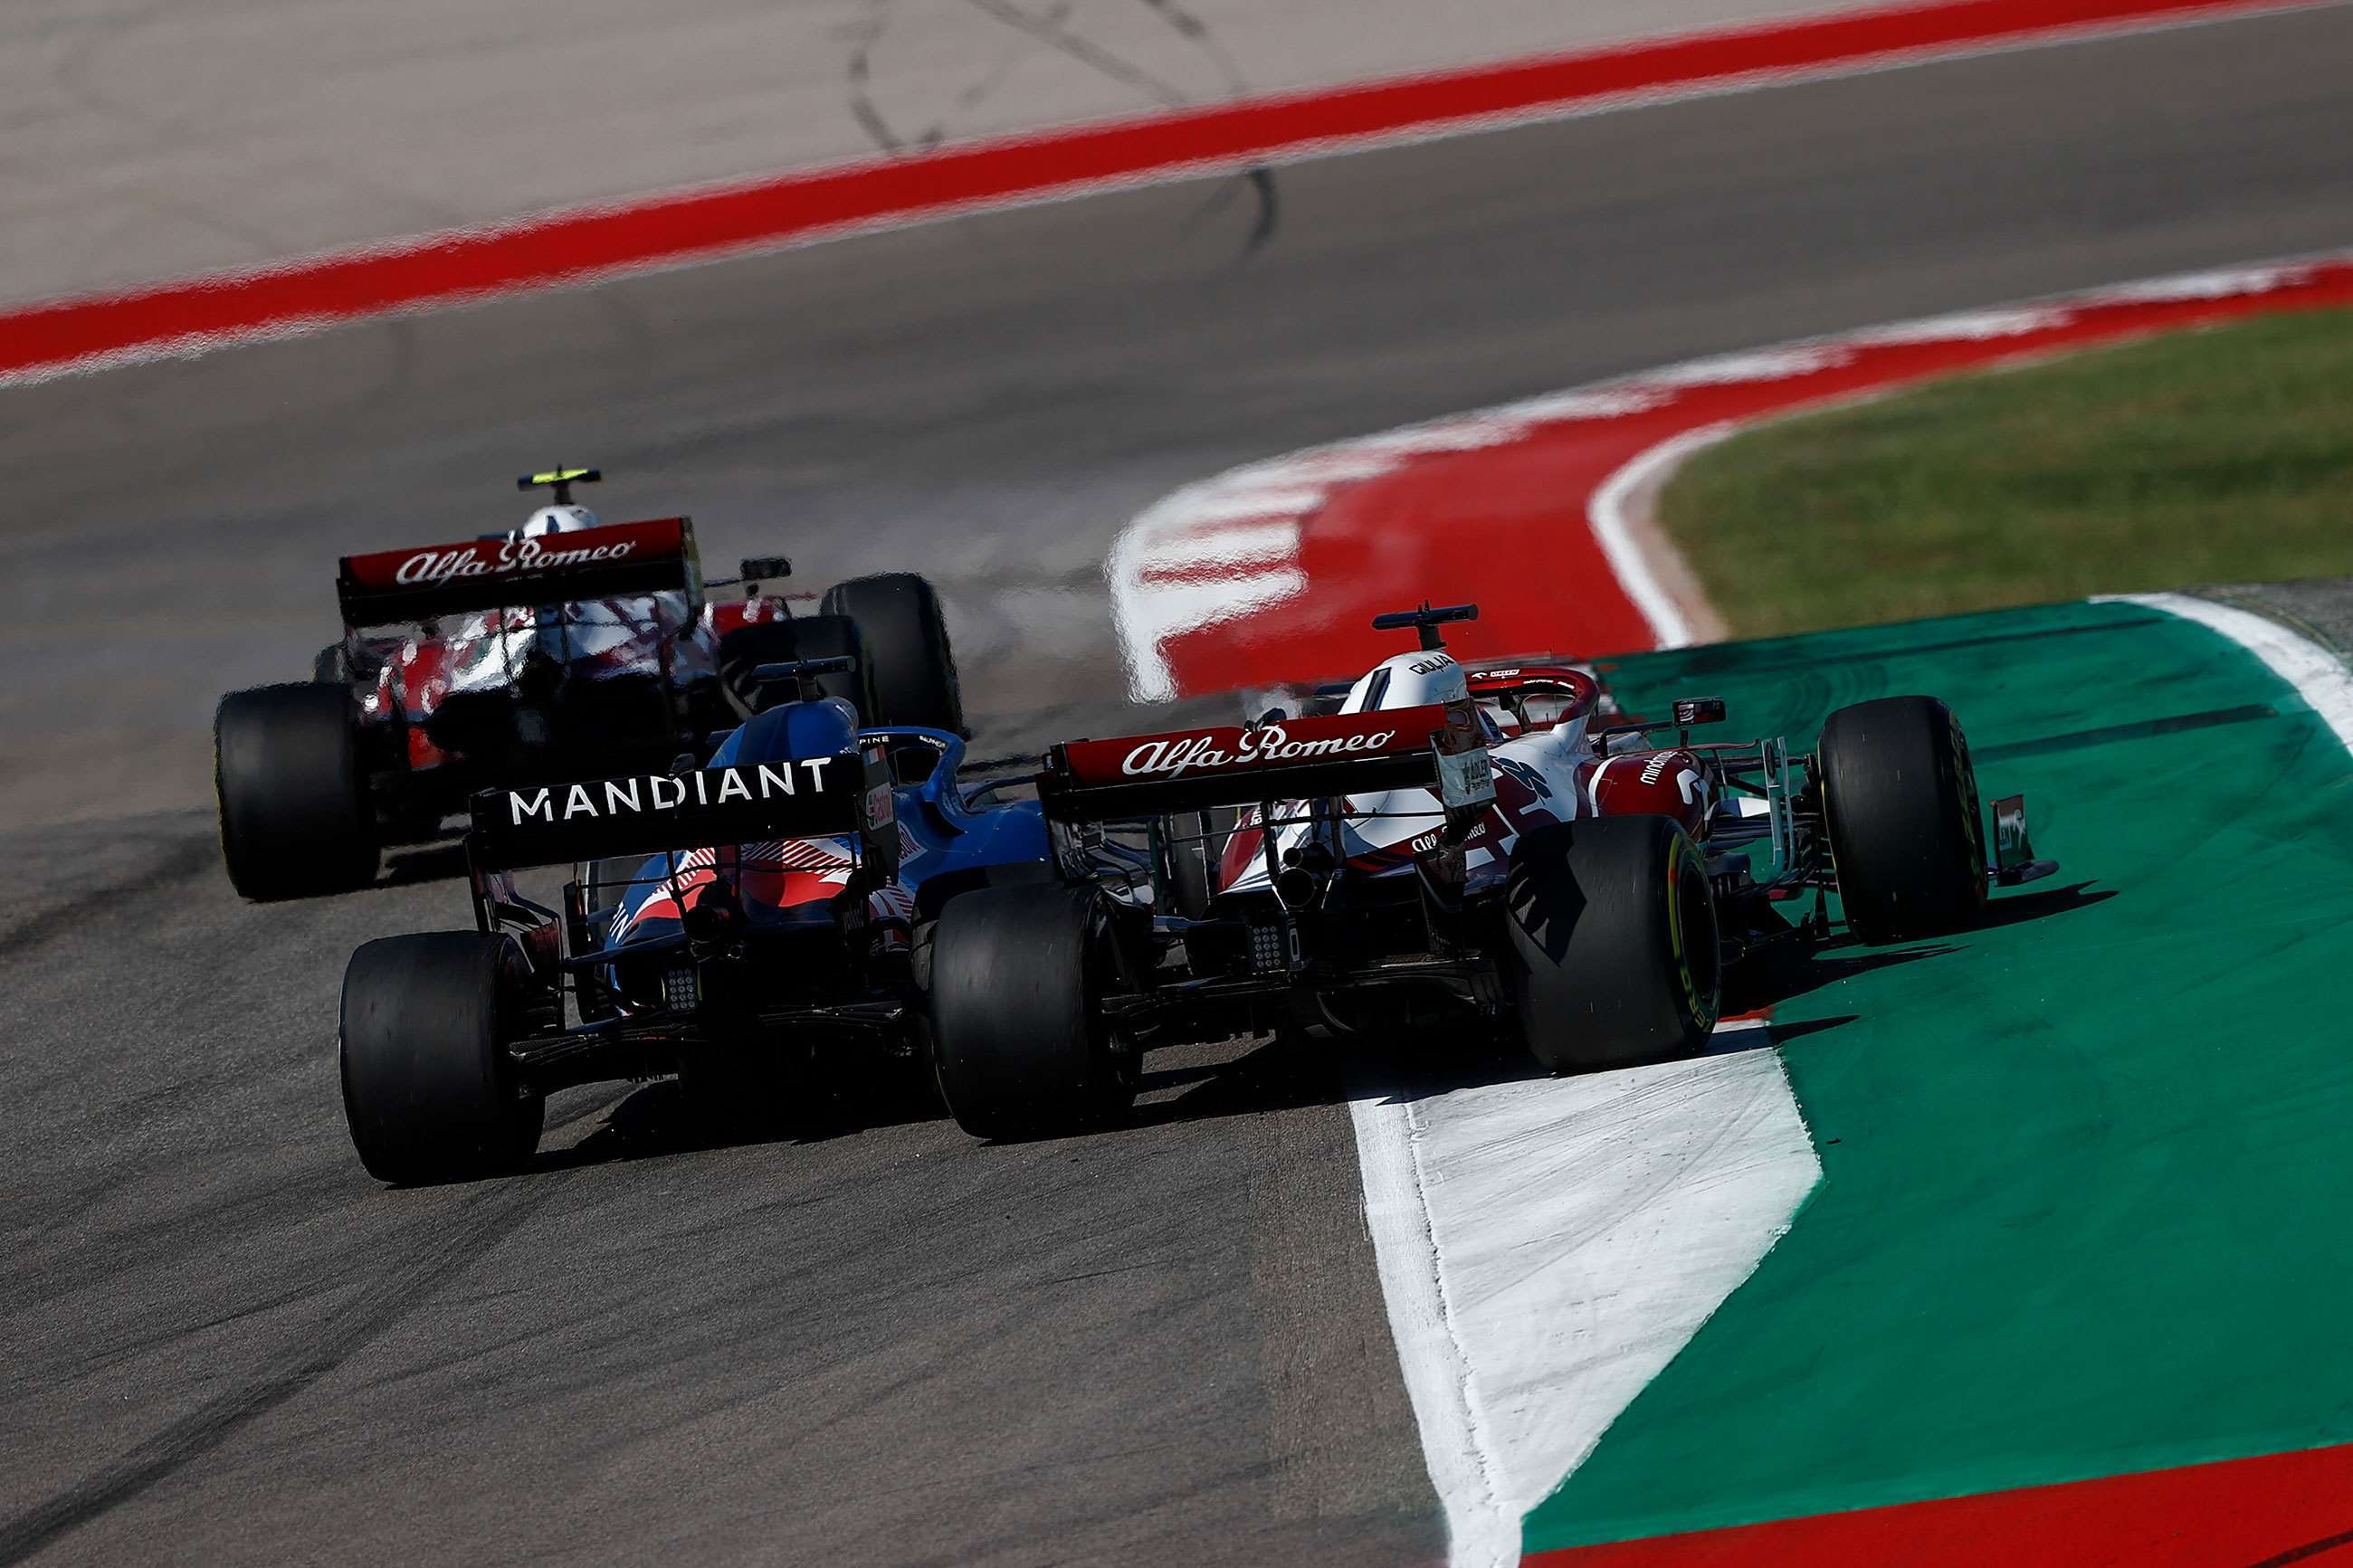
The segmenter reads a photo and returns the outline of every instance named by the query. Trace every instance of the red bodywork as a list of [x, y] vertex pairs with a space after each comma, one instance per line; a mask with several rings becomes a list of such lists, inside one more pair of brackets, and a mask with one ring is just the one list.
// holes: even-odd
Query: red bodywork
[[1585, 772], [1585, 790], [1596, 816], [1660, 815], [1676, 819], [1694, 839], [1704, 838], [1714, 802], [1707, 771], [1694, 752], [1679, 748], [1658, 751], [1635, 751], [1600, 760]]

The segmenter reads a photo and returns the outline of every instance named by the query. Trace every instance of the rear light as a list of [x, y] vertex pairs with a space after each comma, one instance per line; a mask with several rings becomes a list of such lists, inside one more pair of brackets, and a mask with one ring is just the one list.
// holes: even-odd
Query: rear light
[[679, 965], [665, 971], [663, 977], [663, 994], [665, 1006], [673, 1011], [691, 1011], [697, 1006], [700, 997], [700, 987], [696, 969], [691, 965]]

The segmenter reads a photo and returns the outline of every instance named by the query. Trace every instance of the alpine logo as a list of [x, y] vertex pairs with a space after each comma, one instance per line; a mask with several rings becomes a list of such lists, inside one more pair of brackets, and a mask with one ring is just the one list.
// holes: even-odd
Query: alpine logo
[[635, 540], [568, 549], [551, 549], [538, 538], [522, 537], [476, 543], [448, 550], [422, 550], [403, 562], [394, 574], [394, 581], [402, 585], [441, 584], [463, 579], [550, 570], [620, 559], [634, 551]]
[[1216, 733], [1159, 738], [1132, 748], [1122, 763], [1122, 772], [1128, 776], [1177, 777], [1190, 771], [1247, 765], [1276, 764], [1379, 752], [1396, 738], [1398, 731], [1389, 730], [1309, 741], [1293, 741], [1280, 723], [1271, 723], [1240, 732], [1236, 750], [1229, 752], [1218, 745]]
[[[657, 774], [506, 792], [512, 826], [522, 826], [527, 820], [551, 825], [581, 819], [604, 820], [679, 809], [686, 805], [714, 806], [737, 802], [749, 803], [826, 789], [825, 769], [839, 759], [818, 757], [788, 762], [734, 766], [680, 774]], [[797, 783], [795, 769], [806, 771], [806, 784]]]

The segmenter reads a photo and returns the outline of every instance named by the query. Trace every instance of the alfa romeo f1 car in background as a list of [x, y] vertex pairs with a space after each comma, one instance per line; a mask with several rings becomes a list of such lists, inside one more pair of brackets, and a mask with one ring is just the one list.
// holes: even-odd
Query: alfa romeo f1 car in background
[[[269, 899], [346, 890], [373, 881], [385, 847], [436, 840], [474, 792], [491, 785], [668, 768], [679, 755], [707, 756], [715, 736], [757, 707], [753, 669], [783, 660], [846, 658], [849, 669], [820, 683], [881, 721], [962, 731], [960, 689], [936, 593], [914, 574], [870, 575], [834, 585], [807, 615], [765, 587], [791, 572], [783, 556], [744, 560], [738, 578], [705, 583], [689, 518], [607, 524], [572, 502], [572, 487], [601, 479], [596, 468], [558, 468], [517, 481], [554, 494], [518, 531], [343, 558], [337, 588], [344, 637], [321, 652], [312, 680], [233, 692], [216, 715], [216, 785], [224, 855], [232, 884], [248, 898]], [[741, 594], [706, 600], [706, 590], [731, 586]]]
[[[536, 1148], [546, 1094], [582, 1082], [673, 1074], [731, 1098], [764, 1089], [810, 1091], [821, 1054], [849, 1050], [921, 1062], [924, 1019], [917, 936], [947, 903], [986, 887], [1050, 878], [1045, 828], [1036, 803], [992, 804], [997, 784], [960, 779], [964, 738], [934, 727], [860, 729], [854, 708], [819, 685], [851, 672], [846, 656], [764, 667], [754, 679], [799, 683], [799, 700], [765, 708], [721, 743], [707, 766], [487, 790], [473, 797], [465, 841], [476, 929], [388, 937], [360, 946], [347, 966], [341, 1013], [341, 1073], [348, 1126], [364, 1165], [382, 1180], [406, 1183], [461, 1178], [513, 1167]], [[519, 892], [516, 870], [577, 861], [558, 910]]]
[[1694, 744], [1689, 729], [1725, 719], [1720, 700], [1683, 700], [1665, 723], [1599, 723], [1597, 682], [1582, 669], [1539, 657], [1465, 668], [1445, 651], [1438, 627], [1477, 611], [1424, 606], [1373, 624], [1419, 632], [1420, 648], [1388, 659], [1352, 684], [1336, 713], [1054, 746], [1037, 781], [1058, 874], [1052, 881], [979, 889], [944, 906], [934, 934], [929, 971], [938, 1086], [959, 1124], [983, 1138], [1053, 1135], [1114, 1117], [1136, 1093], [1140, 1057], [1152, 1047], [1319, 1024], [1345, 1034], [1371, 1022], [1443, 1015], [1510, 1023], [1540, 1064], [1555, 1071], [1602, 1068], [1693, 1051], [1716, 1023], [1725, 971], [1783, 945], [1828, 937], [1834, 891], [1852, 938], [1872, 943], [1957, 930], [1979, 917], [1990, 885], [2027, 881], [2057, 868], [2031, 856], [2022, 797], [1996, 802], [1993, 864], [1967, 742], [1944, 703], [1916, 695], [1861, 702], [1831, 714], [1812, 753], [1795, 757], [1780, 740]]

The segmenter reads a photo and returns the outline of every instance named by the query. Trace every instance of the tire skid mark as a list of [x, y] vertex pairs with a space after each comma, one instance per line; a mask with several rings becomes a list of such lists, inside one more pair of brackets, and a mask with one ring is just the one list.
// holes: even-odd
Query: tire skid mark
[[207, 835], [162, 840], [169, 847], [138, 869], [123, 876], [88, 886], [55, 906], [0, 931], [0, 964], [26, 958], [83, 927], [91, 919], [111, 910], [142, 906], [145, 900], [174, 885], [195, 879], [213, 865], [216, 852], [216, 841]]
[[23, 1562], [52, 1542], [146, 1491], [215, 1449], [250, 1424], [317, 1384], [519, 1227], [557, 1186], [541, 1182], [525, 1186], [510, 1184], [470, 1199], [455, 1222], [436, 1215], [419, 1223], [431, 1237], [404, 1266], [387, 1274], [288, 1350], [258, 1377], [172, 1422], [112, 1465], [0, 1524], [0, 1568]]

